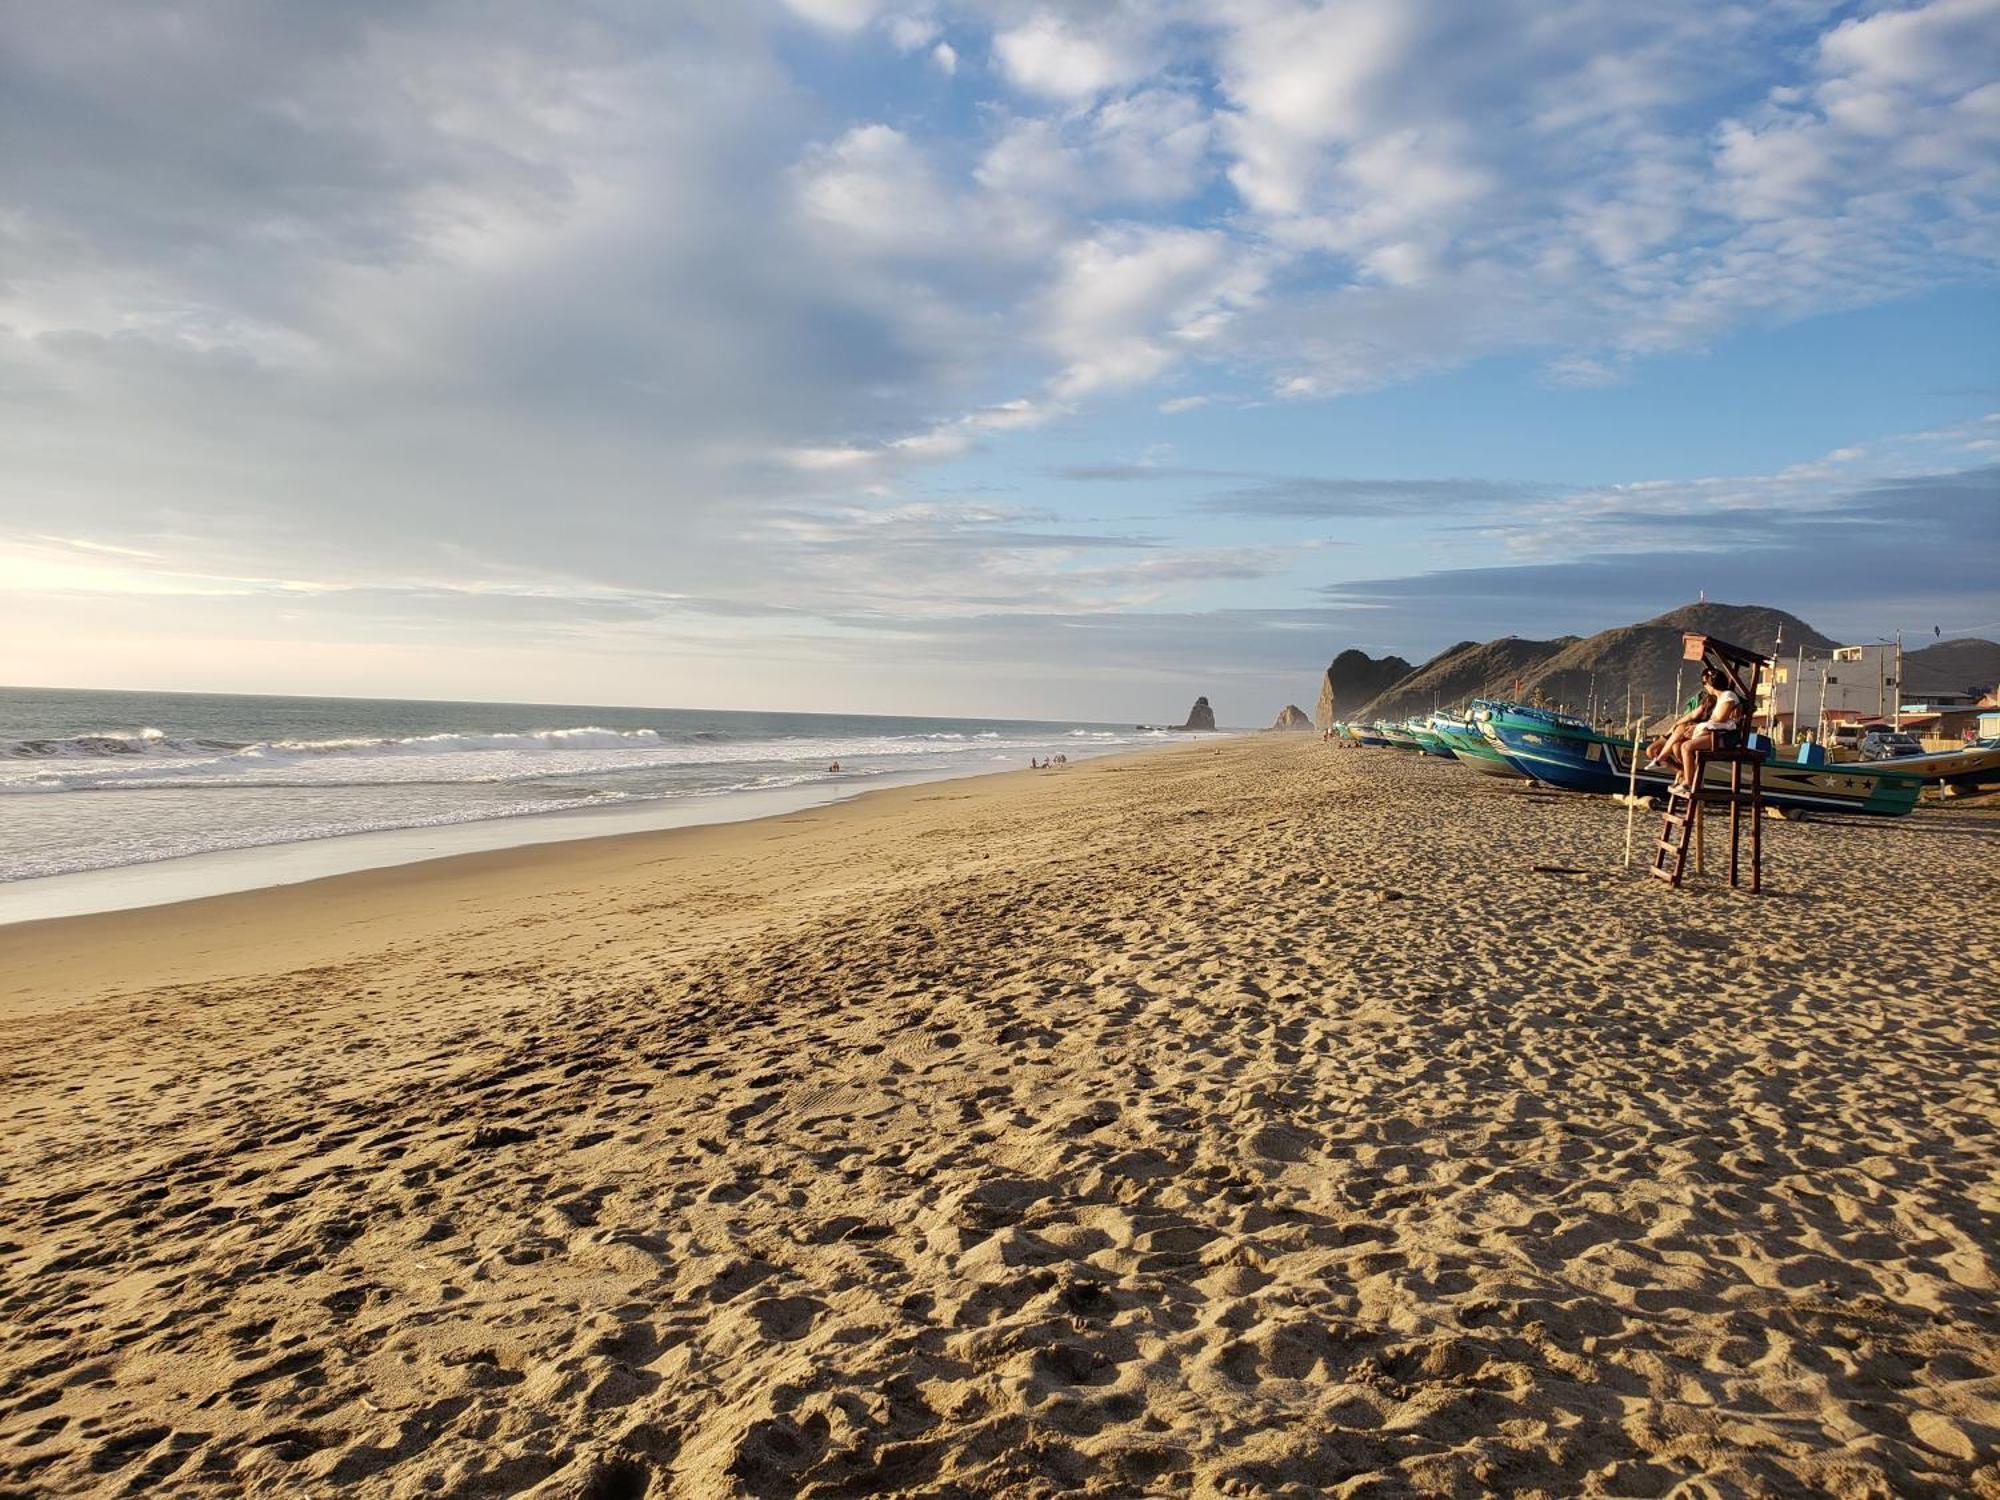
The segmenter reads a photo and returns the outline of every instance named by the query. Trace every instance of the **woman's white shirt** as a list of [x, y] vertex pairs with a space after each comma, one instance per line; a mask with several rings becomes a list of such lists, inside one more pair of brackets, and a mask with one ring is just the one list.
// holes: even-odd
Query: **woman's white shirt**
[[1739, 717], [1738, 709], [1741, 701], [1739, 695], [1732, 691], [1725, 690], [1717, 695], [1708, 719], [1700, 728], [1708, 730], [1725, 730], [1735, 727]]

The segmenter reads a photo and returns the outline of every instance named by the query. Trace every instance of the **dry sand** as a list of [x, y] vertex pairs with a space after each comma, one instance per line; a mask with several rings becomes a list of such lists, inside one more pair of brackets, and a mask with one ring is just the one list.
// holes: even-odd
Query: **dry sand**
[[1896, 826], [1774, 826], [1765, 899], [1705, 887], [1676, 894], [1614, 868], [1625, 813], [1606, 802], [1523, 792], [1407, 754], [1331, 750], [1302, 735], [907, 790], [768, 822], [481, 856], [160, 910], [1, 930], [0, 1492], [493, 1496], [1677, 1494], [2000, 1495], [2000, 1311], [1995, 1308], [1998, 827], [1930, 812]]

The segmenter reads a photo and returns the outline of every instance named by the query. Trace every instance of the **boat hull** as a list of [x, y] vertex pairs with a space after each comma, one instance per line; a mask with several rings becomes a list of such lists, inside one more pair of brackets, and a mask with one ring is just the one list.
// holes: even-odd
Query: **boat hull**
[[1964, 789], [1974, 789], [1984, 785], [2000, 784], [2000, 744], [1968, 746], [1964, 749], [1874, 762], [1847, 762], [1841, 768], [1850, 770], [1862, 768], [1901, 778], [1914, 778], [1925, 783]]
[[1470, 722], [1434, 718], [1432, 728], [1462, 765], [1478, 773], [1509, 780], [1526, 780], [1522, 772], [1486, 741]]
[[1404, 727], [1423, 754], [1446, 760], [1455, 760], [1456, 758], [1442, 737], [1429, 727], [1421, 727], [1413, 723]]
[[[1631, 787], [1643, 795], [1664, 796], [1673, 778], [1669, 771], [1632, 770], [1632, 745], [1560, 716], [1525, 709], [1490, 713], [1483, 722], [1484, 733], [1537, 779], [1572, 790], [1617, 795]], [[1902, 817], [1914, 809], [1923, 781], [1854, 765], [1807, 767], [1767, 760], [1761, 767], [1762, 795], [1766, 805], [1792, 811]], [[1730, 790], [1731, 766], [1710, 764], [1704, 772], [1704, 790], [1725, 793]]]

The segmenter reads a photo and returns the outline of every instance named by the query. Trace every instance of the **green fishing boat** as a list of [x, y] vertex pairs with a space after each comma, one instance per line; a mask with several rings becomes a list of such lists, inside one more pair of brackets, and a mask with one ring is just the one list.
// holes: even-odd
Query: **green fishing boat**
[[1404, 722], [1402, 727], [1416, 742], [1419, 749], [1427, 755], [1446, 760], [1456, 759], [1448, 745], [1433, 729], [1429, 721], [1414, 717]]
[[1472, 719], [1439, 714], [1432, 716], [1430, 727], [1461, 764], [1476, 772], [1498, 778], [1517, 781], [1530, 779], [1487, 740]]

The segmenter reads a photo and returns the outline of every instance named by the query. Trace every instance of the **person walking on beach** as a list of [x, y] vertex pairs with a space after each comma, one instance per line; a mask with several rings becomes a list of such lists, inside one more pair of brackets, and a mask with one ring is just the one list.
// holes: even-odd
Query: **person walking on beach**
[[1695, 788], [1697, 772], [1696, 761], [1702, 753], [1717, 749], [1734, 748], [1740, 737], [1743, 720], [1741, 696], [1735, 691], [1724, 674], [1714, 668], [1706, 668], [1703, 674], [1703, 681], [1711, 696], [1707, 717], [1691, 731], [1680, 748], [1680, 773], [1671, 790], [1676, 793], [1691, 793]]

